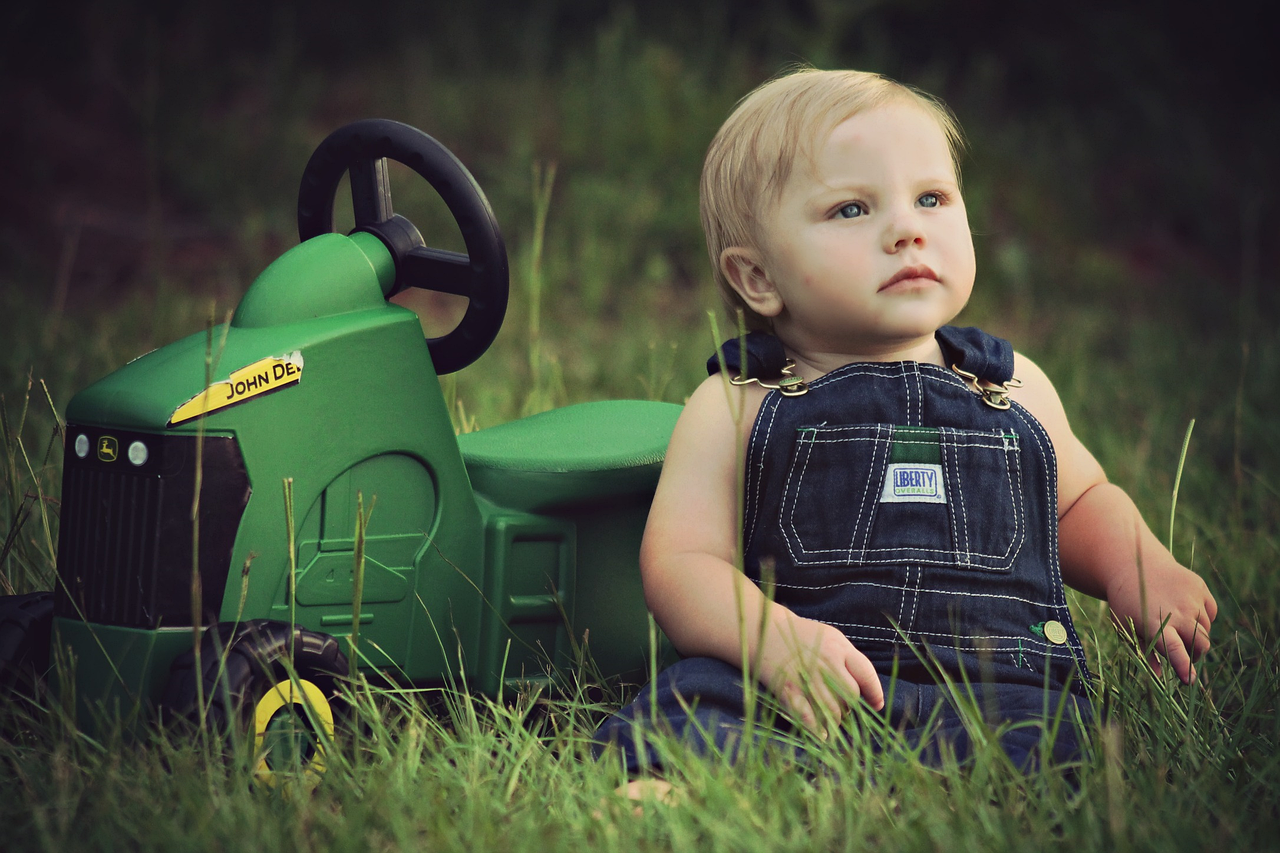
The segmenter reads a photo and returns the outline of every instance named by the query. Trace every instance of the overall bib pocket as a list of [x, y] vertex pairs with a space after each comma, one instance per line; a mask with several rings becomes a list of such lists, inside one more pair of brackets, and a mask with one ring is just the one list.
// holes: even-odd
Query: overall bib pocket
[[982, 431], [869, 424], [807, 426], [797, 429], [781, 507], [782, 534], [796, 566], [860, 565], [865, 566], [908, 564], [1008, 572], [1027, 536], [1018, 436], [998, 430]]

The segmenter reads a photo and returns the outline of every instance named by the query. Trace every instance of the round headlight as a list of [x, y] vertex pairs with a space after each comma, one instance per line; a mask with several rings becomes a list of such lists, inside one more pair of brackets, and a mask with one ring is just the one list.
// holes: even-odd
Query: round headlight
[[133, 465], [138, 466], [144, 465], [149, 456], [148, 449], [142, 441], [134, 441], [129, 445], [127, 455], [129, 460]]
[[87, 456], [89, 449], [89, 441], [88, 436], [82, 433], [77, 435], [74, 441], [74, 451], [76, 456], [83, 459]]

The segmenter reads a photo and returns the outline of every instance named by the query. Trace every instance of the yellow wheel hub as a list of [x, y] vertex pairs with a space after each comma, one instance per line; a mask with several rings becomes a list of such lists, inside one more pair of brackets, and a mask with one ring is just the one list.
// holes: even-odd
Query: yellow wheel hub
[[254, 708], [255, 753], [257, 757], [254, 774], [256, 780], [273, 788], [300, 784], [307, 790], [313, 789], [319, 782], [325, 767], [324, 755], [325, 744], [331, 742], [334, 734], [334, 723], [331, 705], [320, 689], [310, 681], [285, 679], [279, 682], [266, 691]]

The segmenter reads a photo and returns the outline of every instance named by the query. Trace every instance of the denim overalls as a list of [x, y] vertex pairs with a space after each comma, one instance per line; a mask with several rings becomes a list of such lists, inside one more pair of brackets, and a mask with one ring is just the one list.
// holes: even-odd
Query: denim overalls
[[[927, 716], [940, 698], [940, 673], [959, 684], [967, 680], [996, 712], [994, 721], [1042, 716], [1046, 686], [1054, 697], [1069, 689], [1074, 705], [1087, 716], [1085, 657], [1068, 611], [1058, 560], [1056, 459], [1047, 433], [1027, 410], [1007, 397], [1005, 385], [1013, 379], [1013, 350], [1007, 342], [971, 328], [944, 327], [935, 334], [949, 368], [908, 362], [848, 364], [800, 387], [767, 380], [780, 374], [785, 356], [778, 340], [758, 332], [748, 336], [745, 359], [733, 340], [721, 348], [729, 375], [745, 374], [784, 387], [765, 396], [748, 442], [745, 477], [744, 562], [748, 576], [794, 613], [838, 627], [873, 663], [883, 680], [897, 672], [890, 719], [912, 725]], [[666, 671], [645, 691], [657, 691], [669, 722], [680, 728], [689, 701], [698, 696], [699, 720], [725, 730], [726, 720], [741, 712], [724, 680], [741, 679], [740, 671], [718, 661], [688, 658]], [[1033, 759], [1034, 743], [1004, 744], [1014, 759]], [[598, 733], [601, 741], [620, 740], [613, 719]], [[1053, 751], [1065, 758], [1075, 752], [1074, 738]], [[633, 705], [614, 718], [620, 722], [644, 713]], [[638, 767], [648, 763], [642, 755], [627, 756]], [[636, 704], [652, 707], [652, 696], [642, 695]], [[707, 365], [713, 374], [720, 366], [714, 357]]]

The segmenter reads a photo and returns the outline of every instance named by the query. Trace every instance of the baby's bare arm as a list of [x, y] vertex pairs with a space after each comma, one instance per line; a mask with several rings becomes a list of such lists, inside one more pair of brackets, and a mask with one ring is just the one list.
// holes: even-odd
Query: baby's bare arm
[[[807, 681], [813, 680], [808, 695], [838, 716], [842, 710], [838, 695], [861, 696], [876, 709], [883, 706], [883, 693], [873, 666], [836, 628], [799, 617], [786, 608], [768, 601], [758, 588], [736, 568], [739, 545], [738, 460], [764, 393], [755, 388], [734, 388], [728, 395], [720, 377], [712, 377], [696, 390], [686, 406], [673, 435], [648, 520], [641, 551], [641, 567], [647, 604], [661, 627], [682, 655], [711, 656], [741, 667], [744, 653], [756, 666], [755, 675], [806, 725], [817, 726], [817, 712], [806, 696]], [[730, 406], [745, 407], [736, 419]], [[834, 681], [835, 691], [824, 685], [825, 678]]]
[[1133, 502], [1123, 490], [1108, 481], [1100, 465], [1073, 434], [1055, 389], [1041, 370], [1019, 354], [1015, 373], [1025, 384], [1014, 397], [1038, 419], [1049, 434], [1057, 456], [1059, 488], [1059, 552], [1064, 580], [1076, 589], [1107, 601], [1117, 621], [1132, 623], [1143, 639], [1155, 641], [1156, 650], [1167, 658], [1179, 677], [1188, 684], [1195, 678], [1194, 662], [1209, 649], [1209, 630], [1218, 608], [1202, 578], [1178, 563], [1147, 526]]

